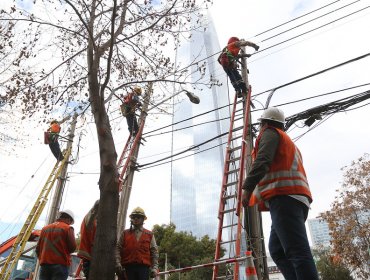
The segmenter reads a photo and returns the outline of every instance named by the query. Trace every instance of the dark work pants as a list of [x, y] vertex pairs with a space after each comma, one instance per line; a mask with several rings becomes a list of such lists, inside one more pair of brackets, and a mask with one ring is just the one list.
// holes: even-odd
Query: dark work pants
[[132, 264], [124, 266], [125, 270], [125, 275], [119, 277], [119, 280], [148, 280], [149, 278], [149, 267], [145, 265], [139, 264]]
[[60, 146], [58, 142], [59, 141], [52, 141], [54, 142], [50, 142], [49, 145], [51, 151], [57, 160], [58, 160], [62, 161], [64, 158], [61, 151]]
[[40, 271], [39, 280], [66, 280], [68, 277], [68, 267], [63, 265], [57, 264], [44, 264], [40, 266]]
[[305, 226], [305, 222], [308, 214], [308, 207], [301, 202], [289, 196], [277, 196], [270, 199], [269, 202], [270, 213], [272, 221], [269, 243], [269, 250], [272, 258], [284, 276], [286, 280], [318, 280], [318, 273], [310, 249]]
[[137, 134], [139, 127], [138, 128], [138, 123], [136, 117], [134, 113], [128, 113], [126, 117], [128, 128], [129, 131], [131, 135], [135, 136]]
[[90, 266], [90, 261], [88, 260], [83, 260], [82, 268], [84, 275], [86, 279], [87, 280], [88, 280], [89, 276]]
[[229, 78], [236, 92], [243, 93], [247, 94], [247, 90], [246, 85], [241, 76], [239, 72], [236, 68], [225, 68], [224, 66], [224, 70]]

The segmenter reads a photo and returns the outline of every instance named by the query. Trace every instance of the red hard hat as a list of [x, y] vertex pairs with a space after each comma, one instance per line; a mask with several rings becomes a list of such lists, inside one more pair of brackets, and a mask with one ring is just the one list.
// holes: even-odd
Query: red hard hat
[[234, 42], [239, 41], [239, 38], [237, 37], [232, 37], [228, 40], [228, 44], [230, 44]]

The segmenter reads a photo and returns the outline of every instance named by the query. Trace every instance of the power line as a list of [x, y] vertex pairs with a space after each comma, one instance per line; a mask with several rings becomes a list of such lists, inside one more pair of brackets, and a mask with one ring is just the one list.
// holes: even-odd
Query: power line
[[254, 53], [253, 55], [260, 53], [269, 49], [277, 46], [292, 40], [307, 34], [324, 27], [338, 21], [355, 14], [360, 12], [366, 9], [370, 8], [370, 6], [368, 6], [361, 9], [346, 15], [330, 22], [315, 28], [290, 38], [275, 44], [268, 47], [260, 50]]
[[274, 35], [269, 37], [262, 40], [260, 41], [263, 42], [264, 42], [276, 37], [290, 31], [302, 26], [308, 23], [313, 22], [313, 21], [321, 18], [328, 15], [338, 11], [349, 6], [354, 4], [362, 0], [357, 0], [353, 2], [352, 2], [341, 7], [324, 14], [310, 20], [286, 30]]
[[274, 91], [282, 88], [307, 79], [318, 75], [323, 73], [334, 69], [342, 66], [356, 61], [365, 58], [370, 55], [370, 53], [366, 53], [368, 54], [362, 55], [360, 56], [341, 63], [336, 65], [319, 71], [301, 78], [297, 79], [287, 83], [268, 90], [266, 90], [260, 93], [253, 95], [253, 97], [255, 97], [261, 95], [265, 93]]
[[259, 36], [263, 34], [273, 30], [287, 24], [301, 18], [313, 13], [331, 5], [335, 3], [341, 1], [339, 0], [332, 2], [326, 5], [312, 11], [297, 17], [291, 20], [287, 21], [283, 23], [268, 29], [262, 32], [255, 35], [253, 36], [255, 37]]

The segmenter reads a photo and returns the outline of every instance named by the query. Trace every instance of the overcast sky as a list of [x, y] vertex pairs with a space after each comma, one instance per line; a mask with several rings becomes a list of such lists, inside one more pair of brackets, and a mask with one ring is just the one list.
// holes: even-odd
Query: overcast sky
[[[278, 1], [270, 0], [260, 1], [230, 0], [226, 2], [215, 0], [211, 12], [218, 34], [221, 46], [225, 45], [229, 37], [236, 36], [252, 41], [260, 45], [260, 53], [248, 59], [249, 79], [253, 89], [252, 95], [257, 94], [338, 64], [370, 52], [370, 41], [367, 29], [370, 25], [369, 9], [359, 10], [369, 6], [369, 1], [359, 1], [319, 19], [314, 19], [354, 1]], [[288, 134], [293, 138], [305, 134], [296, 143], [301, 150], [314, 201], [308, 218], [314, 218], [321, 212], [329, 209], [335, 197], [335, 190], [339, 188], [342, 177], [341, 168], [351, 163], [369, 150], [370, 131], [368, 123], [369, 115], [368, 105], [359, 109], [334, 115], [315, 128], [308, 132], [308, 128], [299, 123]], [[45, 125], [39, 127], [39, 131], [33, 131], [28, 138], [27, 147], [18, 149], [9, 155], [1, 155], [0, 198], [0, 242], [17, 233], [16, 223], [22, 222], [28, 214], [55, 161], [48, 147], [43, 144], [43, 131], [47, 129]], [[83, 125], [84, 129], [78, 163], [69, 167], [70, 176], [66, 187], [62, 208], [72, 209], [76, 215], [76, 232], [78, 232], [82, 218], [99, 196], [98, 185], [99, 156], [95, 133], [95, 125], [88, 118]], [[370, 82], [370, 58], [368, 57], [276, 91], [271, 100], [270, 106], [277, 105]], [[155, 224], [169, 223], [170, 189], [170, 164], [144, 170], [135, 174], [129, 209], [140, 206], [146, 210], [148, 218], [146, 225], [149, 229]], [[368, 90], [369, 86], [360, 88], [281, 107], [288, 116], [322, 104]], [[139, 163], [145, 163], [158, 154], [168, 155], [170, 144], [169, 136], [150, 138], [140, 149]], [[125, 119], [114, 121], [113, 130], [117, 151], [121, 152], [128, 134]], [[264, 31], [333, 2], [335, 3], [319, 11], [264, 34], [255, 36]], [[169, 124], [170, 119], [162, 116], [158, 118], [151, 116], [147, 122], [146, 132], [164, 124]], [[259, 110], [266, 101], [267, 93], [255, 97], [255, 104]], [[269, 215], [263, 215], [265, 236], [268, 237]], [[37, 226], [42, 227], [45, 222], [46, 210]], [[254, 122], [260, 116], [261, 112], [255, 112], [252, 117]], [[329, 23], [351, 13], [355, 14], [333, 23]], [[268, 38], [289, 29], [293, 29], [272, 39]], [[269, 49], [269, 47], [284, 41], [288, 42]], [[0, 8], [6, 6], [6, 1], [1, 1]], [[308, 24], [295, 27], [309, 20], [313, 20]], [[313, 32], [308, 31], [327, 24]], [[215, 213], [215, 223], [217, 223], [217, 213]], [[297, 39], [289, 40], [297, 35]], [[65, 135], [67, 127], [63, 127]], [[221, 72], [215, 76], [225, 74]]]

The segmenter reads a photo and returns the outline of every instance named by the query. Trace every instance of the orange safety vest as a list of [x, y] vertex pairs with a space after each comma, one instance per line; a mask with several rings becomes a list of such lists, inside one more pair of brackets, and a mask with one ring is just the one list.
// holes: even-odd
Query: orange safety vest
[[230, 44], [227, 47], [228, 51], [232, 54], [233, 57], [237, 57], [238, 54], [240, 50], [240, 47], [237, 47], [236, 44], [238, 42], [234, 42]]
[[268, 211], [268, 209], [264, 202], [267, 201], [273, 197], [279, 195], [302, 195], [307, 196], [311, 204], [312, 198], [302, 160], [301, 153], [287, 134], [282, 130], [269, 126], [265, 126], [261, 131], [256, 141], [256, 144], [252, 155], [254, 159], [257, 154], [260, 140], [263, 133], [267, 128], [275, 129], [279, 134], [280, 138], [279, 145], [272, 163], [269, 170], [257, 185], [253, 193], [249, 202], [249, 207], [258, 204], [260, 211]]
[[151, 231], [144, 229], [142, 233], [139, 240], [136, 239], [135, 232], [131, 230], [125, 230], [123, 234], [124, 234], [124, 238], [120, 253], [121, 257], [121, 262], [123, 266], [131, 264], [143, 264], [151, 267], [150, 247], [153, 234]]
[[44, 227], [41, 232], [39, 240], [37, 245], [38, 249], [38, 257], [41, 265], [44, 264], [59, 264], [67, 266], [71, 265], [71, 257], [68, 248], [67, 244], [68, 234], [70, 227], [69, 225], [63, 222], [55, 222]]
[[97, 220], [95, 218], [94, 221], [90, 224], [92, 225], [87, 225], [87, 221], [86, 217], [85, 217], [81, 225], [80, 234], [80, 243], [79, 248], [77, 254], [79, 257], [87, 260], [91, 260], [92, 259], [91, 255], [96, 231], [97, 224]]

